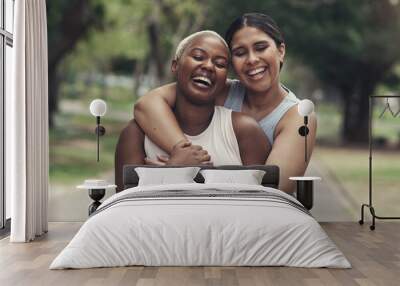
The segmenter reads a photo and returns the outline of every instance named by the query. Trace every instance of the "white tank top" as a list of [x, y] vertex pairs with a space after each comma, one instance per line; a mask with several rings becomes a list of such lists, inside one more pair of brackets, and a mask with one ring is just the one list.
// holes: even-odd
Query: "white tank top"
[[[232, 110], [220, 106], [216, 106], [212, 119], [208, 127], [201, 133], [195, 136], [185, 135], [193, 144], [202, 146], [209, 154], [214, 165], [242, 165], [238, 142], [232, 124]], [[146, 156], [151, 159], [156, 159], [156, 155], [166, 155], [168, 154], [156, 145], [145, 135], [144, 145]]]

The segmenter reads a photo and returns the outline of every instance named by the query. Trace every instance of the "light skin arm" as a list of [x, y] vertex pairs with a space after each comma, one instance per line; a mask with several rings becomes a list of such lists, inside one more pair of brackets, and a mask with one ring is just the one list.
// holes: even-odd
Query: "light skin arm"
[[[299, 116], [297, 112], [297, 105], [288, 111], [278, 124], [275, 133], [275, 137], [271, 152], [266, 162], [267, 165], [278, 165], [280, 169], [280, 178], [279, 189], [288, 193], [293, 193], [295, 189], [295, 182], [290, 180], [289, 177], [294, 176], [303, 176], [309, 162], [305, 163], [304, 153], [305, 141], [304, 137], [299, 135], [298, 130], [304, 123], [303, 117]], [[316, 134], [317, 122], [315, 114], [310, 114], [308, 121], [309, 134], [307, 136], [307, 150], [308, 158], [310, 158], [314, 147]]]
[[[175, 105], [176, 99], [176, 83], [166, 85], [162, 86], [147, 93], [138, 100], [134, 107], [134, 117], [137, 123], [151, 140], [162, 149], [170, 154], [177, 143], [187, 139], [184, 135], [180, 127], [172, 110]], [[228, 83], [224, 90], [216, 98], [216, 105], [223, 105], [229, 89]]]
[[121, 133], [117, 145], [115, 155], [115, 182], [117, 186], [117, 192], [123, 191], [123, 166], [127, 164], [144, 164], [145, 153], [144, 148], [144, 133], [136, 123], [134, 120], [131, 120]]
[[260, 165], [264, 164], [266, 160], [271, 149], [271, 147], [265, 134], [257, 122], [252, 118], [243, 114], [236, 112], [232, 112], [232, 122], [235, 134], [238, 141], [239, 148], [242, 161], [243, 165]]
[[134, 117], [138, 124], [146, 134], [155, 144], [168, 153], [172, 151], [174, 146], [179, 142], [186, 139], [177, 121], [172, 109], [175, 105], [176, 97], [176, 83], [165, 85], [149, 92], [140, 98], [134, 106]]

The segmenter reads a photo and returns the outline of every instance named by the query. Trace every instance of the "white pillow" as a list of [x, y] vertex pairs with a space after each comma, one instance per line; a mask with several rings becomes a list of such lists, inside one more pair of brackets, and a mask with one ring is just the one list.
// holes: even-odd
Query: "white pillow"
[[193, 179], [195, 178], [197, 174], [200, 169], [199, 167], [165, 168], [154, 168], [138, 167], [134, 169], [137, 173], [139, 178], [138, 186], [154, 185], [177, 184], [190, 183], [195, 183]]
[[266, 172], [262, 170], [248, 169], [250, 170], [223, 170], [208, 169], [200, 171], [200, 172], [204, 178], [206, 183], [229, 183], [244, 184], [257, 185], [261, 185], [264, 176]]

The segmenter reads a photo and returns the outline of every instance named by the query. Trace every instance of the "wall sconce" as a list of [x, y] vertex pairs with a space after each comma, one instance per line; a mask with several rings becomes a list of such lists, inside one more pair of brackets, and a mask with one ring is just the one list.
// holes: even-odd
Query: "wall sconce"
[[[297, 182], [297, 193], [296, 197], [298, 201], [300, 201], [309, 211], [313, 206], [313, 181], [322, 179], [319, 177], [307, 177], [302, 176], [298, 177], [290, 177], [289, 179]], [[301, 136], [305, 137], [305, 163], [307, 164], [308, 159], [307, 150], [307, 135], [309, 134], [309, 130], [307, 126], [308, 124], [308, 117], [314, 110], [314, 106], [313, 102], [307, 99], [299, 101], [298, 108], [298, 114], [304, 118], [304, 125], [299, 128], [298, 132]]]
[[89, 108], [92, 115], [96, 117], [96, 125], [95, 133], [97, 136], [97, 162], [99, 162], [99, 137], [104, 135], [106, 131], [104, 127], [100, 124], [100, 117], [104, 116], [107, 110], [107, 106], [105, 101], [100, 99], [96, 99], [91, 102], [90, 107], [91, 108]]
[[305, 162], [307, 163], [308, 158], [307, 151], [307, 136], [309, 132], [309, 130], [307, 126], [308, 122], [308, 115], [310, 115], [314, 110], [314, 105], [312, 101], [307, 99], [306, 99], [299, 101], [298, 107], [298, 111], [299, 115], [304, 117], [304, 125], [300, 127], [298, 131], [301, 136], [305, 137]]

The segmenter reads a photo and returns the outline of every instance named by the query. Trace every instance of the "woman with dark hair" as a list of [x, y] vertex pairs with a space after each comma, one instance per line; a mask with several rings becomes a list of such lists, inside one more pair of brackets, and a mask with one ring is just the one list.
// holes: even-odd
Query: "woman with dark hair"
[[[231, 52], [232, 65], [239, 80], [227, 80], [225, 87], [217, 96], [216, 103], [236, 111], [240, 111], [251, 116], [257, 120], [267, 136], [272, 147], [271, 152], [266, 163], [280, 166], [280, 189], [289, 193], [293, 192], [294, 186], [288, 177], [304, 175], [308, 162], [304, 162], [304, 138], [298, 135], [298, 129], [303, 123], [303, 118], [297, 114], [297, 105], [299, 101], [294, 94], [280, 83], [280, 71], [284, 61], [286, 48], [282, 34], [273, 19], [267, 15], [256, 13], [248, 13], [236, 19], [229, 27], [226, 34], [226, 40]], [[176, 84], [170, 84], [151, 91], [139, 100], [135, 107], [135, 119], [147, 135], [157, 144], [169, 153], [173, 150], [175, 145], [183, 140], [187, 140], [179, 127], [171, 109], [175, 106], [175, 100]], [[309, 117], [308, 154], [312, 153], [315, 141], [316, 127], [316, 119], [314, 113]]]

